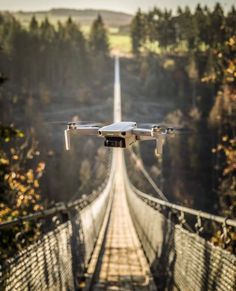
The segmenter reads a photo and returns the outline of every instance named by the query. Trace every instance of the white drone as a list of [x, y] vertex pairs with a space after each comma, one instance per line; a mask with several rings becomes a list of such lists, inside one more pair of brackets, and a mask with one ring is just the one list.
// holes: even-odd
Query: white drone
[[158, 125], [152, 125], [150, 129], [146, 128], [138, 128], [136, 122], [117, 122], [109, 125], [103, 126], [100, 124], [82, 124], [78, 122], [69, 122], [65, 131], [65, 140], [66, 150], [70, 150], [70, 140], [71, 134], [77, 134], [81, 136], [97, 136], [105, 138], [104, 145], [106, 147], [126, 148], [128, 147], [137, 141], [150, 140], [156, 140], [156, 148], [155, 152], [157, 156], [162, 155], [163, 147], [165, 140], [166, 136], [176, 133], [174, 128]]

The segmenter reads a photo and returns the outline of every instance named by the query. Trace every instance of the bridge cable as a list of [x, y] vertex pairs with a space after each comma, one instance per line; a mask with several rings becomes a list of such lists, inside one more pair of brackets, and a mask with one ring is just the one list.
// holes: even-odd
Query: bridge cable
[[143, 174], [152, 187], [160, 198], [163, 200], [168, 201], [167, 197], [164, 194], [156, 184], [147, 171], [144, 166], [140, 159], [139, 159], [135, 153], [132, 148], [129, 148], [130, 154], [131, 152], [131, 157], [135, 160], [140, 170]]

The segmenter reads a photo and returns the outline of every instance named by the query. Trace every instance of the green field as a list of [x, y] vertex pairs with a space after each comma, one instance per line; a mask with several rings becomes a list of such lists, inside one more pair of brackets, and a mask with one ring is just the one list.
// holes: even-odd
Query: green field
[[[111, 51], [118, 51], [122, 54], [129, 54], [131, 51], [131, 40], [129, 35], [120, 34], [119, 31], [120, 30], [116, 27], [109, 27], [108, 30], [109, 35], [109, 39], [110, 47]], [[81, 27], [81, 29], [86, 37], [90, 36], [89, 35], [90, 30], [90, 26], [86, 25], [85, 25]]]
[[130, 35], [113, 34], [109, 34], [109, 38], [111, 50], [114, 51], [118, 51], [122, 54], [129, 54], [131, 51], [131, 40], [129, 36]]

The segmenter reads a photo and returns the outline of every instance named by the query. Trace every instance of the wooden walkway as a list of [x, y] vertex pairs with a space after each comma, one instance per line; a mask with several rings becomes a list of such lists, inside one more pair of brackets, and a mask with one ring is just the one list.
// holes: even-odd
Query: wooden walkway
[[102, 231], [100, 237], [88, 270], [88, 274], [93, 278], [92, 287], [88, 288], [91, 290], [156, 290], [154, 286], [148, 263], [145, 257], [139, 241], [130, 215], [125, 193], [122, 172], [119, 172], [119, 165], [117, 165], [117, 173], [115, 181], [115, 185], [114, 194], [109, 213], [105, 219], [107, 222]]

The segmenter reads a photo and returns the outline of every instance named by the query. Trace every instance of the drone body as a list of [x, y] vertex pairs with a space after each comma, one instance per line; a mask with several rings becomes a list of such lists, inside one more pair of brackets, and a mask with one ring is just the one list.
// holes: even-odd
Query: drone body
[[105, 137], [104, 146], [109, 147], [117, 147], [126, 148], [131, 145], [136, 141], [136, 137], [133, 133], [133, 129], [137, 127], [137, 124], [134, 122], [119, 122], [100, 128], [98, 132], [100, 136]]
[[150, 140], [156, 140], [156, 155], [160, 156], [162, 153], [165, 137], [170, 134], [174, 133], [174, 129], [168, 127], [157, 125], [152, 125], [151, 129], [145, 128], [138, 128], [136, 122], [123, 122], [117, 122], [109, 125], [103, 126], [100, 124], [81, 124], [77, 122], [69, 122], [65, 131], [65, 139], [66, 149], [69, 150], [70, 148], [70, 134], [76, 134], [86, 136], [93, 135], [105, 138], [104, 139], [104, 146], [109, 147], [127, 148], [128, 147], [137, 141]]

